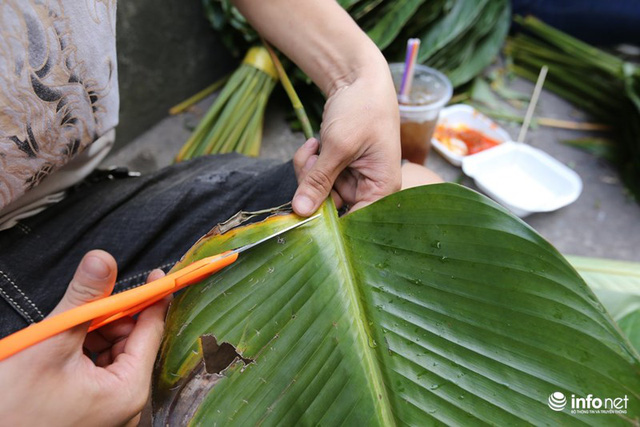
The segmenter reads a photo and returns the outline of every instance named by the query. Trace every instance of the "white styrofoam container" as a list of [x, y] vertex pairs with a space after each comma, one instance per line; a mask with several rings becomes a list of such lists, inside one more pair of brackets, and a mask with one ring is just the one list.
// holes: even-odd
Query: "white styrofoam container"
[[575, 201], [582, 191], [582, 181], [577, 173], [546, 153], [523, 143], [509, 141], [487, 150], [465, 157], [462, 162], [462, 168], [465, 174], [474, 179], [477, 186], [485, 193], [520, 217], [524, 217], [535, 212], [547, 212], [556, 210]]
[[[511, 139], [508, 133], [494, 122], [470, 106], [460, 104], [447, 107], [441, 110], [438, 122], [438, 125], [443, 125], [453, 127], [463, 124], [472, 129], [482, 132], [487, 136], [501, 143]], [[448, 161], [455, 166], [461, 166], [464, 156], [453, 152], [447, 148], [447, 146], [436, 139], [432, 137], [432, 146]]]

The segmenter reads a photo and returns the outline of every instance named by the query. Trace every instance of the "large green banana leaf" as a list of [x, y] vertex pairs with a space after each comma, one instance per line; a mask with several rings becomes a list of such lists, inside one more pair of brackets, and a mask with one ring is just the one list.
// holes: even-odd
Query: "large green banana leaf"
[[[398, 192], [352, 214], [338, 218], [332, 205], [323, 205], [320, 218], [243, 253], [235, 264], [194, 286], [175, 299], [169, 312], [166, 335], [155, 371], [153, 399], [155, 424], [238, 425], [429, 425], [433, 424], [482, 425], [626, 425], [640, 420], [640, 358], [603, 307], [570, 264], [534, 230], [485, 197], [454, 184], [440, 184]], [[222, 233], [213, 232], [189, 250], [182, 264], [257, 240], [300, 220], [289, 214]], [[555, 392], [583, 397], [589, 394], [601, 398], [628, 398], [626, 413], [608, 414], [572, 413], [569, 405], [560, 412], [549, 408], [547, 399]]]

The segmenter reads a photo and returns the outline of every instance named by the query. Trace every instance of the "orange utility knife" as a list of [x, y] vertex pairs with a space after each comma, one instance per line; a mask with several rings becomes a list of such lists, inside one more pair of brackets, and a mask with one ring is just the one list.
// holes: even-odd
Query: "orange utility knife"
[[317, 218], [318, 214], [275, 233], [256, 242], [216, 255], [204, 258], [162, 278], [127, 291], [100, 299], [69, 310], [31, 325], [0, 340], [0, 361], [5, 359], [31, 346], [78, 325], [91, 321], [89, 332], [113, 321], [126, 316], [131, 316], [169, 295], [189, 285], [196, 283], [236, 261], [239, 254], [264, 242], [289, 231]]

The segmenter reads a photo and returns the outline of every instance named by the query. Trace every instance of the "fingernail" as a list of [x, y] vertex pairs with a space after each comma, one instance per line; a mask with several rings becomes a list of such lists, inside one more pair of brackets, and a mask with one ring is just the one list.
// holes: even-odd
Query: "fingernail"
[[304, 144], [306, 149], [310, 150], [317, 151], [317, 147], [318, 141], [316, 138], [310, 138]]
[[157, 280], [163, 277], [164, 277], [165, 273], [160, 269], [153, 269], [149, 274], [147, 278], [147, 282], [149, 282]]
[[314, 206], [312, 200], [306, 196], [302, 195], [295, 198], [293, 202], [296, 211], [303, 215], [311, 215]]
[[307, 172], [312, 169], [312, 168], [318, 160], [319, 156], [314, 154], [308, 159], [303, 168], [303, 171]]
[[103, 280], [109, 277], [111, 271], [109, 267], [101, 258], [94, 256], [88, 256], [82, 263], [82, 269], [85, 274], [91, 278], [95, 280]]

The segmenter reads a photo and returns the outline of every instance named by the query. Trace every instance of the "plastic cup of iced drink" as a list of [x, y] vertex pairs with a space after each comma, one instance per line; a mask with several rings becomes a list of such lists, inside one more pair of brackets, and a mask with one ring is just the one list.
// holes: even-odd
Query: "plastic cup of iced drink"
[[[452, 85], [446, 76], [438, 71], [429, 67], [416, 64], [413, 80], [408, 96], [399, 98], [399, 107], [400, 111], [402, 158], [414, 163], [424, 164], [426, 160], [431, 147], [431, 139], [435, 129], [441, 108], [450, 100], [452, 93]], [[398, 92], [403, 74], [405, 65], [401, 63], [391, 63], [390, 68], [395, 86]]]

